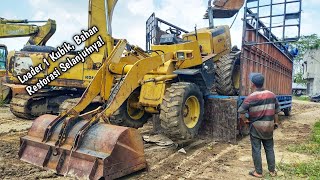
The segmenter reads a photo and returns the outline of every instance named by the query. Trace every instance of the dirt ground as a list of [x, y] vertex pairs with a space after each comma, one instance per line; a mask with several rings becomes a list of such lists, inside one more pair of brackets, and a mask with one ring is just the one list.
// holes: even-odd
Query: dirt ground
[[[153, 144], [146, 143], [145, 147], [145, 151], [148, 164], [148, 169], [127, 176], [121, 179], [218, 179], [252, 179], [248, 176], [248, 172], [253, 168], [249, 137], [243, 137], [236, 145], [213, 142], [209, 140], [199, 140], [185, 147], [186, 154], [178, 152], [177, 148], [172, 146], [164, 148]], [[19, 141], [19, 137], [25, 135], [33, 122], [17, 118], [11, 114], [8, 107], [0, 107], [0, 179], [74, 179], [69, 177], [62, 177], [53, 173], [23, 162], [18, 159]], [[276, 161], [281, 162], [292, 163], [309, 160], [312, 157], [286, 151], [286, 147], [291, 144], [297, 144], [306, 140], [309, 135], [312, 125], [318, 120], [320, 120], [320, 104], [300, 101], [294, 101], [292, 116], [288, 117], [281, 116], [282, 122], [281, 128], [275, 131], [275, 139]], [[151, 128], [149, 124], [141, 130], [142, 134], [148, 134]], [[265, 173], [267, 168], [265, 159], [263, 154]], [[281, 171], [279, 174], [281, 179]]]

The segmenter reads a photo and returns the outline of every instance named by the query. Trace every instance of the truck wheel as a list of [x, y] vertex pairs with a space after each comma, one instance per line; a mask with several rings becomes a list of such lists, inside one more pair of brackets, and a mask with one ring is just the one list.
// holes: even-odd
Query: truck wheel
[[174, 83], [168, 88], [166, 90], [165, 96], [161, 105], [161, 109], [160, 116], [161, 126], [164, 128], [165, 132], [171, 136], [177, 137], [183, 139], [189, 139], [193, 138], [198, 135], [198, 131], [203, 120], [204, 108], [204, 104], [203, 95], [199, 88], [196, 84], [192, 83], [182, 82]]
[[110, 120], [111, 124], [135, 128], [139, 128], [143, 126], [148, 120], [151, 116], [152, 115], [148, 113], [141, 109], [134, 107], [135, 102], [136, 103], [140, 101], [139, 100], [140, 91], [137, 90], [132, 93], [131, 94], [128, 98], [120, 107], [110, 118]]
[[291, 108], [285, 108], [283, 111], [285, 115], [286, 116], [290, 116], [291, 114]]
[[223, 95], [229, 95], [227, 96], [237, 95], [240, 87], [240, 66], [239, 62], [240, 58], [240, 53], [236, 53], [230, 52], [232, 53], [222, 56], [216, 63], [216, 85], [215, 87], [218, 94]]

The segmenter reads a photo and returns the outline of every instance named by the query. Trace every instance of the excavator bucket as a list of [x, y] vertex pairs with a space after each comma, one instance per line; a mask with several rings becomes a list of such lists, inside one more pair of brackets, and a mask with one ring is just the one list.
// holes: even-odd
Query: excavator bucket
[[103, 177], [106, 179], [112, 179], [120, 177], [142, 169], [146, 168], [147, 164], [144, 155], [144, 150], [143, 141], [141, 136], [136, 129], [112, 125], [98, 122], [88, 129], [82, 140], [81, 145], [73, 151], [74, 140], [79, 130], [89, 121], [79, 118], [69, 132], [63, 144], [59, 147], [54, 145], [58, 138], [59, 131], [63, 123], [57, 124], [50, 139], [46, 141], [43, 140], [47, 129], [56, 118], [58, 116], [48, 115], [43, 115], [35, 120], [27, 135], [20, 138], [20, 147], [19, 156], [21, 160], [49, 170], [52, 170], [61, 175], [66, 175], [73, 176], [80, 179], [99, 179]]
[[213, 0], [211, 3], [211, 5], [213, 9], [213, 17], [216, 18], [229, 18], [233, 17], [236, 13], [238, 13], [240, 9], [241, 9], [244, 4], [244, 1], [246, 0]]

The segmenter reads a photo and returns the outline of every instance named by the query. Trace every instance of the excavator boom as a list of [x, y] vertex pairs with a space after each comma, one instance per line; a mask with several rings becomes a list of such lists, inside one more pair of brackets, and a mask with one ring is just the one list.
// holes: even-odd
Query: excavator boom
[[[26, 45], [35, 45], [44, 46], [54, 33], [55, 33], [56, 29], [56, 23], [55, 21], [50, 19], [48, 21], [39, 21], [17, 20], [9, 20], [1, 18], [0, 19], [0, 38], [5, 38], [22, 37], [26, 37], [30, 36], [30, 38], [27, 43]], [[40, 23], [41, 22], [41, 23], [46, 22], [46, 24], [42, 26], [33, 25], [27, 23]]]

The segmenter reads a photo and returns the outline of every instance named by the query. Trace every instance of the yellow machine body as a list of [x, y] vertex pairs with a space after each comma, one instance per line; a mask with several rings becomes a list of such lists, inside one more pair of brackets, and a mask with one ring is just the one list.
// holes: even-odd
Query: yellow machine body
[[6, 63], [7, 53], [8, 55], [7, 47], [4, 45], [0, 44], [0, 103], [7, 103], [9, 100], [11, 95], [10, 92], [10, 88], [4, 85], [5, 83], [6, 67]]
[[202, 54], [214, 54], [216, 55], [215, 59], [217, 60], [218, 59], [222, 56], [226, 54], [229, 54], [231, 50], [231, 39], [230, 30], [229, 26], [224, 25], [226, 26], [219, 26], [212, 29], [205, 28], [197, 30], [197, 37], [193, 34], [196, 32], [192, 32], [184, 35], [183, 38], [185, 40], [198, 41], [199, 45], [203, 46], [202, 47]]
[[[61, 75], [57, 80], [53, 81], [46, 87], [33, 96], [29, 96], [26, 90], [22, 90], [29, 85], [34, 85], [38, 80], [46, 77], [46, 75], [54, 71], [54, 68], [59, 68], [59, 63], [66, 62], [66, 58], [72, 58], [75, 56], [69, 53], [56, 62], [52, 62], [49, 57], [49, 53], [54, 49], [46, 47], [38, 47], [35, 49], [23, 49], [20, 51], [13, 51], [9, 53], [7, 63], [7, 69], [6, 82], [13, 92], [20, 92], [18, 93], [13, 93], [13, 98], [10, 104], [10, 109], [12, 113], [21, 118], [28, 119], [34, 119], [40, 115], [48, 113], [53, 114], [59, 114], [63, 109], [64, 104], [68, 99], [79, 98], [84, 91], [89, 85], [103, 62], [105, 57], [111, 52], [114, 46], [114, 41], [111, 35], [111, 25], [113, 10], [117, 1], [113, 0], [107, 0], [109, 9], [101, 8], [105, 4], [105, 0], [90, 0], [89, 3], [88, 27], [96, 26], [99, 30], [99, 33], [92, 36], [84, 43], [88, 46], [97, 41], [98, 34], [101, 36], [106, 45], [99, 49], [99, 52], [95, 52], [88, 57], [84, 63], [80, 63]], [[36, 66], [42, 63], [42, 67], [46, 67], [43, 58], [47, 58], [50, 62], [50, 66], [38, 74], [27, 82], [21, 83], [18, 78], [19, 75], [22, 76], [28, 71], [30, 66]], [[18, 24], [13, 24], [14, 27], [18, 27]]]
[[[1, 18], [0, 19], [0, 38], [5, 38], [22, 37], [26, 37], [30, 36], [30, 38], [26, 44], [27, 45], [35, 45], [44, 46], [46, 43], [56, 31], [56, 23], [55, 21], [50, 19], [47, 21], [39, 21], [17, 20], [9, 20]], [[46, 24], [42, 26], [33, 25], [27, 24], [31, 22], [46, 22]]]
[[[0, 18], [0, 38], [5, 38], [26, 37], [30, 37], [27, 42], [25, 47], [30, 47], [34, 48], [38, 46], [45, 46], [47, 42], [52, 36], [56, 30], [56, 22], [50, 19], [46, 21], [38, 21], [18, 20], [11, 20]], [[8, 75], [10, 76], [12, 71], [12, 66], [13, 62], [11, 57], [14, 57], [15, 53], [13, 51], [8, 55], [7, 49], [5, 45], [1, 45], [0, 48], [6, 50], [5, 57], [1, 58], [0, 65], [0, 71], [1, 83], [0, 87], [2, 100], [6, 103], [10, 102], [12, 97], [16, 93], [24, 93], [23, 86], [19, 85], [7, 84], [6, 81], [10, 79], [4, 77]], [[46, 24], [41, 26], [30, 24], [28, 23], [45, 23]], [[27, 61], [27, 65], [32, 65], [34, 64]], [[7, 56], [9, 56], [9, 61], [7, 61]], [[6, 69], [9, 71], [6, 73]], [[34, 61], [37, 62], [36, 58]], [[14, 82], [18, 84], [18, 82]]]
[[[142, 138], [136, 130], [129, 127], [137, 128], [142, 126], [149, 119], [151, 114], [159, 114], [161, 125], [169, 135], [174, 134], [184, 139], [194, 138], [198, 133], [204, 114], [204, 97], [211, 89], [215, 81], [215, 64], [231, 52], [230, 33], [227, 26], [217, 27], [212, 30], [201, 30], [187, 34], [181, 40], [174, 34], [167, 34], [160, 39], [159, 45], [152, 46], [150, 52], [144, 52], [141, 48], [131, 45], [124, 39], [114, 40], [111, 35], [111, 19], [116, 0], [90, 0], [90, 13], [101, 12], [106, 12], [107, 17], [101, 17], [99, 26], [106, 27], [108, 34], [103, 31], [101, 35], [107, 42], [103, 47], [105, 53], [92, 56], [88, 60], [101, 63], [92, 80], [75, 106], [57, 116], [49, 115], [42, 115], [35, 120], [27, 135], [21, 138], [19, 157], [24, 161], [55, 171], [59, 174], [74, 175], [80, 178], [91, 179], [99, 179], [103, 177], [107, 179], [116, 178], [137, 171], [146, 167], [146, 160], [144, 156]], [[83, 112], [97, 96], [99, 97], [102, 105], [91, 111]], [[95, 16], [89, 19], [89, 25], [95, 24]], [[115, 46], [113, 42], [117, 42]]]

